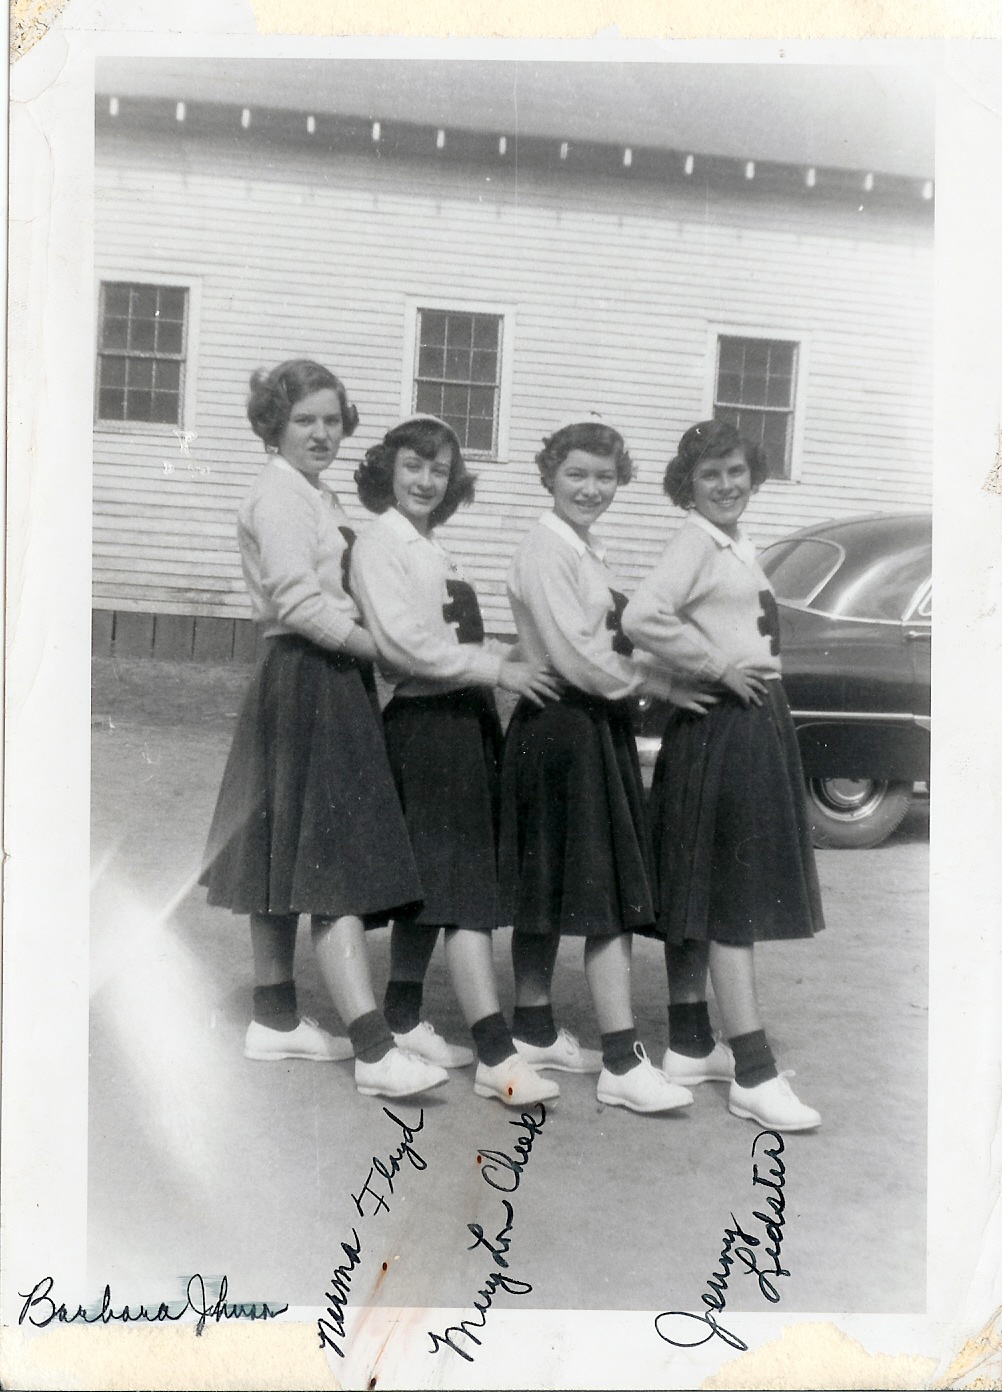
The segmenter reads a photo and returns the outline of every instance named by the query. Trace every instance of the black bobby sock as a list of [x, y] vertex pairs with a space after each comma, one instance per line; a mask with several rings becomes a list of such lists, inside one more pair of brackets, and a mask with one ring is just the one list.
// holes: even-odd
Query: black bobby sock
[[517, 1039], [537, 1047], [544, 1048], [556, 1043], [557, 1033], [554, 1022], [552, 1005], [548, 1003], [540, 1006], [514, 1006], [512, 1033]]
[[706, 1058], [713, 1050], [715, 1043], [710, 1024], [707, 1001], [668, 1004], [670, 1047], [672, 1051], [692, 1058]]
[[516, 1052], [512, 1036], [502, 1014], [497, 1012], [474, 1023], [471, 1028], [471, 1032], [479, 1061], [487, 1067], [495, 1067]]
[[764, 1031], [762, 1029], [730, 1038], [729, 1043], [734, 1055], [735, 1063], [735, 1081], [742, 1087], [753, 1087], [778, 1075], [775, 1059]]
[[297, 1006], [296, 988], [293, 980], [276, 984], [255, 987], [253, 994], [253, 1019], [268, 1028], [283, 1032], [292, 1032], [298, 1025], [300, 1019]]
[[383, 1012], [387, 1023], [392, 1032], [398, 1034], [407, 1034], [419, 1024], [423, 993], [423, 982], [397, 981], [391, 979], [387, 984], [384, 1000]]
[[375, 1063], [384, 1057], [394, 1046], [393, 1036], [383, 1015], [376, 1009], [359, 1017], [347, 1027], [356, 1058], [366, 1063]]
[[601, 1034], [603, 1065], [613, 1075], [624, 1075], [641, 1064], [634, 1048], [639, 1039], [634, 1028]]

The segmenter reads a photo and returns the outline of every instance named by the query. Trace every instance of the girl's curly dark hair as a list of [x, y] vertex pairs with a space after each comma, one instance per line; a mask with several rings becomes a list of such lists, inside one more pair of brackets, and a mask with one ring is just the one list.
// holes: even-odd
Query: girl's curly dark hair
[[749, 468], [752, 489], [756, 490], [768, 476], [767, 455], [761, 446], [742, 437], [735, 426], [723, 420], [708, 420], [693, 425], [683, 435], [679, 443], [678, 451], [665, 470], [663, 488], [669, 499], [679, 507], [688, 508], [693, 505], [693, 475], [698, 464], [707, 459], [723, 458], [737, 450], [742, 451]]
[[548, 438], [544, 438], [543, 447], [535, 456], [543, 485], [551, 493], [556, 472], [571, 452], [577, 450], [614, 460], [618, 484], [628, 483], [633, 477], [633, 463], [622, 436], [615, 429], [596, 421], [573, 423], [561, 428]]
[[298, 401], [318, 391], [329, 389], [335, 391], [339, 400], [343, 434], [347, 437], [354, 433], [359, 419], [357, 410], [349, 401], [344, 383], [326, 368], [310, 359], [293, 359], [282, 363], [268, 372], [258, 371], [251, 377], [251, 389], [247, 404], [247, 415], [253, 429], [268, 449], [277, 449], [280, 438]]
[[394, 503], [393, 481], [397, 453], [404, 448], [410, 448], [423, 459], [433, 460], [443, 445], [448, 444], [452, 447], [449, 482], [443, 500], [429, 516], [430, 526], [435, 527], [451, 518], [460, 504], [469, 504], [474, 498], [475, 476], [468, 471], [456, 432], [444, 421], [432, 416], [415, 416], [400, 423], [388, 431], [380, 443], [369, 448], [354, 476], [360, 500], [366, 508], [377, 514], [387, 511]]

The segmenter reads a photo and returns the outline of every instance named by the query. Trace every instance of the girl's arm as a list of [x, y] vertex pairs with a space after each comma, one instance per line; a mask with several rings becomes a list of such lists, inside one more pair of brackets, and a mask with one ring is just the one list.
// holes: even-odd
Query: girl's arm
[[705, 546], [714, 547], [709, 537], [705, 545], [702, 536], [694, 530], [677, 533], [655, 568], [641, 583], [627, 605], [622, 617], [624, 633], [639, 647], [652, 654], [677, 675], [689, 681], [717, 682], [729, 667], [724, 656], [704, 638], [686, 616], [686, 607], [691, 601], [709, 557]]
[[[441, 614], [437, 588], [433, 602], [429, 595], [432, 577], [417, 573], [407, 564], [405, 554], [373, 537], [371, 528], [357, 539], [353, 549], [351, 567], [351, 585], [381, 660], [395, 674], [457, 686], [467, 684], [496, 686], [502, 666], [502, 658], [476, 643], [458, 644]], [[438, 615], [433, 611], [439, 603]]]
[[367, 662], [376, 662], [378, 658], [378, 652], [374, 641], [369, 633], [360, 624], [355, 624], [352, 631], [346, 639], [342, 647], [342, 651], [359, 660]]
[[360, 646], [356, 635], [361, 631], [350, 613], [339, 606], [321, 587], [316, 562], [317, 518], [309, 500], [290, 489], [261, 494], [255, 501], [251, 516], [251, 529], [257, 544], [261, 586], [269, 598], [277, 620], [325, 649], [350, 652], [358, 658], [369, 654], [354, 650]]

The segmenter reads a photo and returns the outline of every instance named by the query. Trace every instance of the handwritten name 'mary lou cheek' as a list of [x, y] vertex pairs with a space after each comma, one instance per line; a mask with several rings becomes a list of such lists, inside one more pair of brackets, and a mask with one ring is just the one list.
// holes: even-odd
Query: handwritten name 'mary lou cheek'
[[[432, 1344], [428, 1352], [434, 1354], [446, 1346], [467, 1362], [472, 1362], [474, 1355], [469, 1352], [468, 1344], [482, 1345], [475, 1331], [484, 1327], [497, 1290], [512, 1295], [524, 1295], [532, 1291], [531, 1284], [508, 1274], [508, 1258], [515, 1215], [513, 1203], [503, 1198], [504, 1221], [492, 1239], [477, 1222], [466, 1225], [474, 1240], [466, 1250], [484, 1249], [497, 1269], [490, 1271], [472, 1304], [479, 1317], [463, 1320], [439, 1334], [428, 1331]], [[491, 1187], [504, 1193], [511, 1193], [517, 1190], [529, 1161], [534, 1141], [541, 1133], [546, 1120], [545, 1105], [538, 1103], [538, 1119], [527, 1111], [508, 1123], [522, 1132], [513, 1145], [514, 1156], [504, 1151], [481, 1149], [477, 1157], [483, 1180]], [[457, 1339], [467, 1341], [464, 1347], [457, 1343]]]
[[[742, 1268], [740, 1275], [755, 1275], [760, 1293], [771, 1303], [778, 1303], [781, 1297], [772, 1279], [791, 1274], [781, 1264], [780, 1257], [785, 1219], [785, 1166], [780, 1157], [785, 1147], [781, 1134], [765, 1130], [756, 1135], [751, 1152], [753, 1159], [753, 1185], [770, 1190], [763, 1201], [768, 1213], [756, 1209], [751, 1216], [762, 1226], [764, 1237], [744, 1230], [732, 1212], [730, 1216], [732, 1226], [725, 1229], [718, 1267], [706, 1282], [707, 1290], [700, 1298], [706, 1309], [705, 1315], [682, 1311], [661, 1312], [654, 1322], [659, 1338], [676, 1347], [692, 1348], [716, 1336], [733, 1348], [744, 1352], [748, 1346], [739, 1336], [721, 1326], [716, 1316], [726, 1308], [726, 1294], [735, 1262]], [[702, 1328], [697, 1332], [692, 1329], [693, 1321]], [[766, 1169], [763, 1156], [772, 1162]]]

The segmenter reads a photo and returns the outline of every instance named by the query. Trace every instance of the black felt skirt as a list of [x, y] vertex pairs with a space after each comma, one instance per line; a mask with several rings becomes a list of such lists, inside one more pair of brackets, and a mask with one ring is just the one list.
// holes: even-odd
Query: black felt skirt
[[342, 654], [327, 652], [304, 638], [290, 635], [267, 639], [267, 652], [256, 672], [240, 712], [211, 827], [201, 881], [208, 889], [208, 902], [240, 913], [360, 915], [373, 925], [421, 900], [422, 890], [387, 760], [370, 667]]
[[746, 706], [727, 695], [703, 717], [676, 710], [670, 716], [654, 774], [650, 803], [652, 834], [658, 863], [660, 924], [668, 941], [709, 940], [744, 946], [759, 940], [807, 937], [824, 927], [821, 898], [806, 811], [798, 745], [782, 682], [769, 680], [762, 706]]
[[383, 712], [387, 752], [423, 888], [424, 905], [409, 921], [422, 926], [450, 926], [491, 932], [498, 924], [496, 845], [499, 804], [499, 771], [502, 734], [493, 694], [484, 688], [470, 688], [426, 697], [394, 697]]
[[606, 701], [572, 689], [540, 709], [524, 699], [519, 703], [507, 732], [503, 767], [500, 860], [503, 917], [521, 933], [608, 936], [631, 931], [654, 932], [653, 864], [637, 750], [626, 703]]

